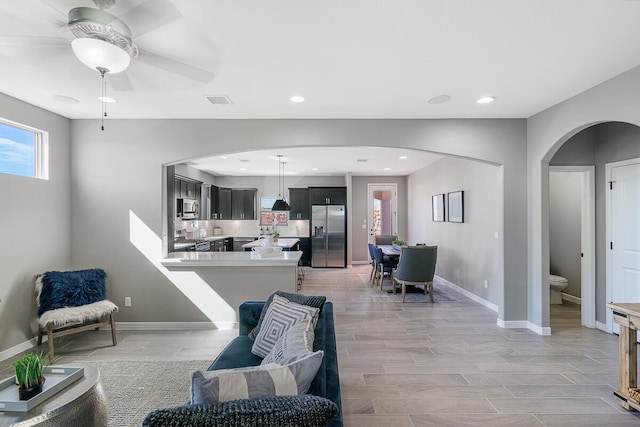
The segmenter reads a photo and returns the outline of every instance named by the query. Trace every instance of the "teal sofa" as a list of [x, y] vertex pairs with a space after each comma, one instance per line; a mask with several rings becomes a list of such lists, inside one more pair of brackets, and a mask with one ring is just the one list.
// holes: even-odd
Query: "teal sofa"
[[[296, 421], [297, 415], [304, 416], [309, 413], [312, 407], [323, 406], [326, 410], [326, 398], [337, 406], [337, 414], [326, 424], [331, 427], [342, 427], [343, 424], [333, 308], [332, 302], [325, 302], [321, 311], [315, 328], [314, 351], [324, 350], [323, 362], [312, 382], [307, 395], [299, 396], [284, 396], [262, 399], [248, 399], [241, 401], [225, 402], [214, 405], [186, 405], [175, 408], [163, 409], [149, 413], [142, 426], [179, 425], [251, 425], [257, 422], [252, 418], [260, 408], [267, 408], [281, 416], [286, 413], [287, 420], [277, 421], [273, 418], [269, 418], [271, 423], [275, 422], [279, 425], [312, 425], [301, 418]], [[247, 335], [258, 323], [265, 302], [248, 301], [241, 304], [239, 308], [239, 336], [230, 342], [212, 363], [208, 370], [229, 369], [260, 365], [262, 359], [250, 352], [254, 341]], [[273, 417], [274, 413], [267, 416]]]

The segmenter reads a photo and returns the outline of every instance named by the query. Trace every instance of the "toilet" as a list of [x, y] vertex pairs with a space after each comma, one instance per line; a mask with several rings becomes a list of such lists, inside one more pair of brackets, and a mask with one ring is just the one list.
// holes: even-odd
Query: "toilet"
[[565, 277], [554, 275], [549, 275], [550, 297], [550, 304], [562, 304], [562, 297], [561, 293], [568, 285], [568, 281]]

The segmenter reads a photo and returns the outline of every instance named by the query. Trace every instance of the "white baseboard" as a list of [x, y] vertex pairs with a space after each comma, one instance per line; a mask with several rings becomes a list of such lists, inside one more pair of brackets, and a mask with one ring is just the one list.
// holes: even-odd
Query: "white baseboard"
[[576, 304], [581, 305], [581, 298], [562, 292], [561, 291], [562, 299]]
[[603, 331], [607, 333], [610, 333], [609, 328], [608, 328], [606, 323], [604, 323], [596, 321], [596, 328]]
[[441, 277], [436, 275], [434, 279], [434, 283], [443, 285], [451, 287], [460, 293], [497, 313], [498, 311], [498, 306], [458, 286], [452, 283]]
[[[497, 319], [497, 325], [502, 328], [509, 329], [528, 329], [540, 335], [551, 335], [551, 327], [541, 327], [526, 320], [512, 321], [505, 321], [501, 319]], [[488, 308], [497, 313], [500, 310], [498, 306], [442, 278], [443, 277], [436, 276], [433, 282], [452, 287], [457, 291], [476, 302]]]
[[[234, 329], [238, 328], [238, 322], [154, 322], [116, 322], [116, 330], [138, 330], [142, 331], [147, 330], [176, 330], [207, 329], [217, 329], [221, 330]], [[109, 326], [102, 328], [108, 330], [110, 330]]]
[[[1, 352], [0, 353], [0, 361], [3, 361], [23, 352], [31, 349], [37, 345], [37, 338], [33, 338], [10, 348]], [[43, 343], [48, 341], [46, 334], [42, 340]]]

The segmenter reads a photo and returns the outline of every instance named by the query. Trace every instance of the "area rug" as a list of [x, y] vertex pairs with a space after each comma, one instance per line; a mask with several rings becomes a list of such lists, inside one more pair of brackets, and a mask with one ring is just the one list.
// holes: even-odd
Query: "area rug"
[[202, 360], [168, 361], [104, 360], [77, 361], [97, 368], [100, 372], [100, 380], [108, 400], [109, 415], [108, 426], [120, 427], [125, 426], [140, 426], [148, 413], [156, 409], [182, 405], [188, 402], [190, 398], [190, 378], [192, 372], [199, 369], [206, 370], [212, 361]]
[[[392, 288], [389, 280], [385, 279], [382, 292], [378, 285], [374, 285], [367, 281], [364, 284], [374, 302], [402, 302], [401, 287], [397, 288], [396, 294], [390, 293]], [[459, 301], [460, 295], [457, 291], [445, 285], [439, 285], [434, 283], [434, 303], [451, 302], [455, 302]], [[420, 286], [414, 287], [407, 286], [405, 302], [431, 302], [429, 295], [424, 293], [424, 289]]]

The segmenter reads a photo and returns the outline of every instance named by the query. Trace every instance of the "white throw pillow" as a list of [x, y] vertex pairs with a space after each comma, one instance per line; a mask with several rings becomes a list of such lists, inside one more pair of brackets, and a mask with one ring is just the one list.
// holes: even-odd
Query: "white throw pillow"
[[303, 322], [290, 327], [285, 333], [275, 344], [270, 352], [263, 360], [261, 364], [264, 365], [271, 363], [276, 363], [281, 365], [285, 365], [295, 361], [313, 352], [313, 343], [315, 335], [311, 324]]
[[302, 323], [311, 325], [311, 329], [314, 329], [320, 310], [316, 308], [298, 304], [291, 302], [285, 298], [275, 295], [263, 321], [259, 332], [254, 341], [251, 351], [254, 354], [262, 358], [266, 357], [280, 337], [284, 335], [289, 328], [297, 324]]
[[246, 368], [206, 371], [196, 371], [192, 373], [191, 396], [191, 404], [198, 404], [215, 403], [233, 400], [274, 396], [306, 394], [322, 362], [323, 352], [322, 350], [310, 354], [290, 364], [283, 366], [274, 363]]

